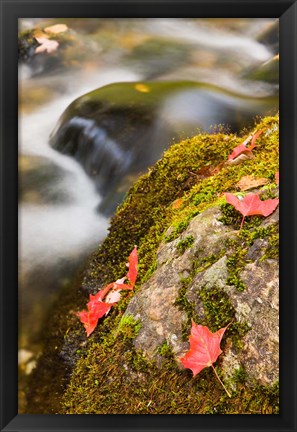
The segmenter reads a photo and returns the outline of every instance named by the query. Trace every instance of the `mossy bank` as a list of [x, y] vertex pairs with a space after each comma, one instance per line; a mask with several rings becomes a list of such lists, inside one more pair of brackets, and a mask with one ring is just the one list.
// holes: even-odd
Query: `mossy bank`
[[[278, 374], [270, 374], [264, 369], [272, 367], [263, 356], [259, 359], [264, 368], [252, 374], [252, 359], [245, 363], [246, 351], [259, 332], [265, 333], [269, 326], [259, 326], [253, 304], [249, 303], [250, 293], [263, 288], [260, 284], [261, 276], [270, 275], [275, 297], [278, 253], [278, 219], [276, 213], [266, 219], [256, 216], [246, 218], [243, 229], [239, 230], [241, 216], [225, 202], [224, 192], [241, 192], [238, 183], [245, 175], [265, 179], [265, 185], [253, 189], [264, 199], [279, 196], [274, 174], [278, 171], [278, 116], [258, 120], [253, 129], [263, 130], [251, 157], [244, 157], [237, 163], [226, 163], [229, 154], [252, 131], [243, 131], [241, 135], [226, 134], [221, 130], [214, 134], [201, 134], [172, 146], [149, 172], [141, 177], [132, 188], [112, 219], [109, 235], [91, 259], [78, 287], [68, 287], [61, 296], [48, 325], [44, 353], [32, 375], [26, 412], [33, 413], [105, 414], [109, 413], [198, 414], [278, 414]], [[107, 317], [101, 320], [93, 334], [87, 339], [82, 325], [73, 312], [83, 308], [89, 293], [95, 293], [105, 285], [125, 274], [125, 264], [134, 245], [138, 246], [139, 272], [134, 294], [127, 293]], [[216, 379], [211, 368], [206, 368], [193, 380], [191, 371], [181, 367], [179, 357], [188, 347], [187, 341], [192, 319], [214, 331], [232, 321], [221, 344], [223, 352], [216, 363], [216, 369], [232, 393], [232, 398], [228, 397]], [[262, 308], [268, 307], [270, 319], [277, 321], [278, 315], [269, 290], [269, 301], [255, 294]], [[165, 322], [164, 304], [168, 311], [169, 321]], [[52, 370], [60, 371], [55, 379]], [[274, 340], [270, 342], [275, 348], [278, 342]], [[157, 292], [166, 285], [171, 288]]]

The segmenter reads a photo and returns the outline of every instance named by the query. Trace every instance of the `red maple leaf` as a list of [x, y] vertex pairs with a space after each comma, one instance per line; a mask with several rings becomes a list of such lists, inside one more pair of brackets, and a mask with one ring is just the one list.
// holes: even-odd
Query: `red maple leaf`
[[[241, 154], [251, 152], [256, 146], [255, 141], [256, 143], [257, 138], [263, 133], [262, 129], [254, 134], [249, 136], [243, 143], [234, 148], [232, 153], [228, 156], [228, 160], [233, 160], [239, 156]], [[251, 144], [248, 148], [247, 145], [251, 139], [252, 140]]]
[[222, 352], [220, 348], [220, 343], [226, 330], [231, 323], [225, 327], [218, 330], [217, 332], [213, 333], [206, 326], [198, 325], [192, 321], [191, 335], [189, 336], [190, 347], [189, 351], [180, 359], [184, 367], [192, 370], [194, 378], [201, 370], [207, 367], [212, 367], [219, 381], [222, 385], [229, 396], [231, 396], [218, 376], [213, 364]]
[[261, 201], [258, 195], [252, 193], [247, 195], [241, 200], [240, 200], [234, 195], [230, 193], [225, 193], [226, 201], [230, 204], [234, 206], [243, 216], [240, 228], [241, 229], [246, 216], [255, 215], [261, 215], [266, 217], [272, 213], [276, 208], [279, 202], [279, 199], [269, 199]]
[[[135, 246], [129, 257], [128, 264], [129, 269], [126, 276], [111, 283], [94, 295], [90, 294], [90, 299], [87, 305], [87, 310], [81, 311], [76, 314], [84, 325], [87, 333], [87, 337], [93, 332], [97, 325], [99, 319], [108, 314], [112, 306], [114, 306], [121, 298], [119, 293], [123, 290], [133, 290], [138, 273], [137, 268], [138, 263], [137, 246]], [[130, 281], [131, 285], [126, 284], [123, 282], [127, 279]]]
[[79, 318], [81, 322], [84, 325], [87, 335], [88, 338], [92, 332], [93, 332], [97, 325], [98, 321], [99, 318], [94, 317], [94, 316], [87, 311], [84, 310], [84, 311], [77, 312], [76, 314]]
[[80, 320], [84, 325], [87, 335], [87, 337], [89, 337], [96, 327], [99, 319], [109, 312], [110, 309], [114, 304], [102, 302], [99, 302], [95, 305], [94, 303], [91, 310], [83, 311], [79, 312], [76, 314], [80, 319]]
[[134, 246], [134, 248], [131, 253], [128, 259], [128, 267], [129, 269], [127, 273], [126, 277], [130, 282], [132, 287], [134, 287], [138, 273], [138, 261], [137, 246]]
[[87, 337], [93, 332], [97, 325], [99, 319], [105, 315], [110, 311], [111, 307], [117, 303], [108, 303], [103, 301], [104, 298], [113, 286], [113, 283], [106, 286], [105, 288], [101, 290], [94, 296], [90, 294], [90, 299], [87, 305], [88, 310], [82, 311], [75, 314], [81, 319], [79, 320], [83, 323], [87, 333]]

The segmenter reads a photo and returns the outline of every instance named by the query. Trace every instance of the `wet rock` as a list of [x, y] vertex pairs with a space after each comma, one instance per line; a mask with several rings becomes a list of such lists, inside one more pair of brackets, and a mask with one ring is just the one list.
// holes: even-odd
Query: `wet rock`
[[262, 257], [264, 253], [268, 246], [268, 240], [264, 239], [256, 239], [252, 246], [249, 249], [246, 256], [247, 260], [255, 261]]
[[258, 35], [257, 40], [267, 46], [276, 54], [279, 52], [279, 20], [275, 20], [277, 21], [271, 23]]
[[[157, 253], [157, 261], [159, 265], [163, 264], [173, 258], [174, 256], [179, 257], [178, 264], [180, 273], [184, 270], [191, 270], [193, 265], [193, 260], [195, 259], [201, 262], [207, 257], [211, 255], [218, 255], [224, 246], [224, 241], [232, 238], [235, 234], [230, 228], [218, 220], [221, 213], [218, 208], [211, 208], [192, 219], [188, 227], [178, 238], [171, 242], [161, 244]], [[191, 247], [185, 251], [181, 258], [177, 247], [178, 243], [188, 237], [193, 235], [194, 241]], [[171, 231], [171, 227], [166, 234], [168, 235]]]
[[20, 33], [18, 39], [18, 60], [21, 62], [30, 62], [34, 56], [35, 54], [35, 50], [38, 46], [39, 45], [37, 41], [34, 37], [34, 31], [32, 30], [27, 30]]
[[[49, 204], [47, 203], [63, 204], [71, 202], [71, 198], [68, 193], [65, 192], [65, 181], [71, 181], [71, 173], [60, 167], [45, 157], [29, 155], [20, 155], [19, 160], [19, 174], [20, 178], [19, 185], [20, 201], [35, 204]], [[36, 184], [38, 184], [38, 191], [36, 188]]]
[[89, 51], [88, 47], [84, 44], [83, 38], [78, 36], [75, 32], [64, 25], [60, 24], [55, 26], [45, 27], [37, 27], [21, 31], [18, 36], [18, 60], [20, 65], [27, 65], [30, 69], [30, 76], [40, 76], [55, 72], [62, 72], [68, 67], [76, 68], [80, 67], [81, 63], [86, 57]]
[[263, 81], [278, 85], [279, 81], [279, 55], [277, 54], [267, 61], [259, 66], [248, 71], [243, 75], [246, 78], [257, 81]]
[[254, 115], [264, 113], [275, 105], [274, 96], [247, 100], [226, 91], [194, 81], [163, 81], [154, 82], [117, 83], [105, 86], [82, 96], [70, 104], [63, 114], [51, 136], [50, 143], [53, 148], [76, 159], [95, 183], [97, 189], [104, 198], [100, 206], [100, 211], [107, 215], [111, 215], [131, 185], [133, 180], [159, 159], [165, 149], [176, 139], [195, 135], [198, 127], [207, 131], [211, 124], [228, 124], [235, 131]]
[[125, 59], [126, 63], [142, 73], [146, 79], [154, 79], [160, 75], [173, 70], [189, 61], [189, 58], [193, 49], [189, 44], [179, 42], [164, 38], [149, 38], [149, 39], [136, 46], [132, 51]]

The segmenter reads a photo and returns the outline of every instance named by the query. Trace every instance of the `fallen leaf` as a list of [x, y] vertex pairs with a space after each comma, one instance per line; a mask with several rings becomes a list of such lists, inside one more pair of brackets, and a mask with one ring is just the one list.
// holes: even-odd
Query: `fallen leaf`
[[68, 30], [68, 29], [67, 25], [63, 24], [58, 24], [54, 25], [44, 28], [45, 33], [56, 34], [62, 33]]
[[192, 321], [191, 335], [189, 336], [190, 347], [189, 351], [180, 359], [184, 367], [192, 370], [194, 378], [201, 370], [207, 367], [212, 367], [217, 377], [227, 393], [230, 397], [230, 395], [216, 373], [213, 364], [221, 353], [220, 343], [226, 330], [231, 323], [225, 327], [218, 330], [217, 332], [213, 333], [206, 326], [198, 325]]
[[97, 325], [98, 321], [99, 318], [95, 317], [92, 315], [87, 311], [82, 311], [75, 314], [79, 317], [79, 318], [81, 322], [84, 325], [87, 335], [88, 338], [92, 332], [93, 332]]
[[251, 146], [254, 146], [255, 148], [255, 143], [258, 138], [263, 132], [263, 130], [258, 130], [260, 131], [255, 131], [257, 132], [253, 133], [252, 137], [252, 141]]
[[115, 303], [110, 303], [102, 301], [109, 291], [113, 288], [113, 284], [110, 284], [101, 290], [94, 296], [90, 294], [90, 299], [87, 305], [87, 310], [76, 313], [80, 320], [84, 325], [88, 338], [96, 327], [99, 319], [105, 315], [107, 315], [111, 308]]
[[33, 33], [33, 35], [35, 39], [39, 38], [43, 38], [48, 39], [50, 36], [42, 31], [40, 28], [36, 28]]
[[[228, 160], [233, 160], [243, 153], [247, 153], [252, 151], [256, 146], [256, 144], [255, 143], [257, 139], [263, 132], [261, 129], [260, 131], [256, 132], [248, 137], [243, 143], [233, 149], [233, 152], [228, 156]], [[251, 141], [251, 145], [248, 147], [247, 148], [247, 144]]]
[[268, 179], [264, 178], [255, 178], [254, 176], [250, 175], [246, 176], [243, 176], [239, 182], [238, 182], [237, 186], [243, 191], [258, 187], [264, 185], [268, 183]]
[[[90, 294], [88, 303], [87, 304], [87, 310], [82, 311], [75, 313], [84, 325], [88, 338], [96, 327], [99, 319], [108, 314], [110, 310], [121, 298], [120, 292], [123, 290], [133, 290], [136, 280], [138, 272], [137, 268], [138, 262], [137, 246], [134, 246], [134, 248], [129, 256], [127, 265], [129, 268], [126, 276], [111, 283], [94, 295]], [[127, 278], [130, 282], [130, 285], [124, 283]]]
[[77, 315], [80, 319], [80, 320], [84, 325], [87, 335], [87, 337], [89, 337], [96, 327], [98, 323], [98, 320], [109, 312], [111, 308], [114, 304], [110, 304], [105, 302], [91, 302], [92, 305], [90, 310], [78, 312]]
[[114, 304], [118, 302], [121, 298], [121, 293], [120, 295], [121, 290], [116, 290], [118, 291], [113, 290], [109, 292], [106, 298], [106, 302], [109, 303], [114, 303]]
[[138, 272], [138, 261], [137, 246], [134, 246], [134, 248], [130, 255], [128, 259], [128, 264], [127, 264], [129, 269], [127, 273], [126, 277], [130, 282], [132, 287], [134, 287], [136, 280]]
[[150, 92], [150, 87], [148, 85], [140, 83], [139, 83], [134, 86], [136, 90], [143, 93], [147, 93]]
[[252, 152], [248, 152], [250, 153], [242, 153], [237, 157], [234, 159], [225, 161], [226, 165], [238, 165], [242, 163], [242, 162], [247, 160], [255, 158]]
[[262, 215], [266, 217], [274, 211], [278, 205], [280, 199], [268, 199], [264, 201], [261, 201], [258, 195], [252, 193], [247, 195], [241, 200], [240, 200], [234, 195], [230, 193], [226, 193], [225, 196], [227, 202], [235, 207], [243, 216], [240, 228], [241, 229], [246, 216], [255, 215]]
[[178, 209], [181, 205], [183, 203], [183, 199], [181, 198], [180, 198], [176, 200], [172, 203], [172, 209]]
[[215, 166], [205, 166], [199, 169], [195, 174], [195, 175], [198, 180], [202, 180], [209, 177], [219, 173], [223, 167], [224, 166], [224, 162], [221, 163]]
[[58, 42], [54, 40], [50, 40], [44, 37], [36, 37], [36, 39], [40, 45], [35, 49], [35, 53], [40, 53], [44, 52], [51, 53], [53, 52], [58, 48], [59, 44]]

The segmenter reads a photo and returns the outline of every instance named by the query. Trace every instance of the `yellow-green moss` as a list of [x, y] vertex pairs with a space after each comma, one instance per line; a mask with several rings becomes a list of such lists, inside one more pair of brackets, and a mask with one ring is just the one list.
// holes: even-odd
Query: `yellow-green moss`
[[128, 338], [131, 339], [135, 338], [138, 334], [140, 330], [141, 326], [140, 322], [136, 321], [133, 316], [127, 315], [121, 318], [119, 325], [116, 331], [116, 334], [119, 335], [119, 334], [124, 335], [124, 338]]

